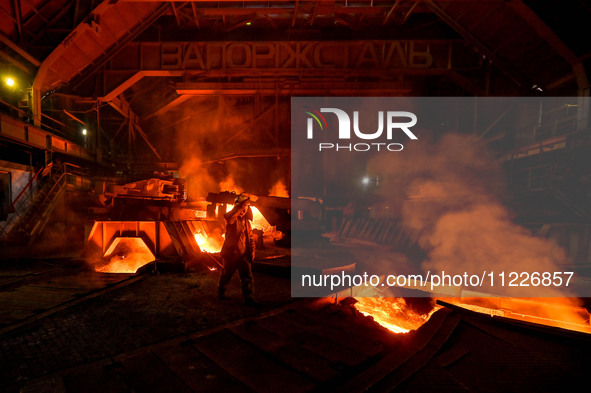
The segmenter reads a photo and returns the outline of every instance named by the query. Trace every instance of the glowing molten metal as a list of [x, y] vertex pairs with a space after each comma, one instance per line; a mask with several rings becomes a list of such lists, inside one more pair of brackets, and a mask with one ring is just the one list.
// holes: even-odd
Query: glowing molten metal
[[109, 261], [107, 265], [96, 267], [94, 271], [105, 273], [134, 273], [141, 267], [152, 261], [153, 259], [142, 253], [132, 253], [127, 256], [125, 255], [120, 255], [112, 257]]
[[194, 234], [195, 241], [196, 241], [200, 249], [205, 252], [214, 253], [220, 252], [223, 244], [224, 239], [223, 238], [223, 234], [221, 240], [213, 236], [206, 237], [206, 236], [199, 232]]
[[273, 228], [270, 224], [256, 207], [251, 207], [251, 208], [253, 212], [253, 219], [252, 226], [254, 229], [258, 229], [264, 231], [262, 232], [266, 232]]
[[373, 297], [358, 297], [354, 306], [358, 311], [367, 316], [371, 316], [376, 322], [395, 333], [406, 333], [412, 330], [416, 330], [426, 322], [435, 311], [442, 307], [436, 306], [429, 312], [425, 314], [421, 314], [409, 306], [404, 298], [397, 297], [393, 298]]
[[[201, 250], [205, 252], [214, 253], [220, 252], [224, 241], [224, 234], [220, 237], [214, 236], [209, 236], [200, 232], [194, 233], [195, 240]], [[253, 217], [252, 225], [253, 229], [258, 229], [264, 232], [274, 229], [270, 224], [256, 207], [251, 206]], [[226, 212], [230, 211], [233, 207], [233, 205], [227, 205]]]
[[[489, 315], [502, 317], [586, 333], [591, 333], [590, 314], [585, 308], [578, 305], [576, 300], [571, 298], [511, 298], [475, 297], [458, 299], [448, 298], [441, 298], [446, 302], [473, 311]], [[356, 297], [355, 309], [367, 316], [371, 316], [377, 323], [396, 333], [404, 333], [417, 329], [426, 322], [435, 311], [442, 306], [437, 306], [427, 313], [421, 314], [408, 305], [404, 298], [364, 297]]]
[[581, 305], [581, 300], [577, 298], [560, 297], [550, 298], [541, 298], [477, 297], [467, 297], [460, 300], [448, 299], [443, 300], [463, 308], [476, 312], [518, 320], [585, 333], [591, 333], [590, 313]]
[[95, 271], [107, 273], [135, 273], [141, 267], [155, 260], [155, 256], [146, 245], [142, 239], [138, 237], [118, 237], [113, 242], [105, 254], [104, 259], [109, 262], [95, 266]]

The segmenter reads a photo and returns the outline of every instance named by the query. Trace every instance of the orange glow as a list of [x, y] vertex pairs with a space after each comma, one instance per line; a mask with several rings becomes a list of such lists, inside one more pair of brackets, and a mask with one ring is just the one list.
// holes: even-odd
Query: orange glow
[[199, 232], [194, 234], [195, 240], [202, 251], [211, 253], [215, 253], [220, 252], [224, 241], [223, 234], [220, 239], [214, 236], [210, 236], [206, 237], [206, 236]]
[[137, 253], [133, 253], [128, 256], [124, 255], [112, 257], [107, 265], [96, 267], [95, 272], [112, 273], [134, 273], [141, 267], [150, 262], [149, 258], [145, 258], [145, 254]]
[[[578, 304], [577, 300], [572, 298], [511, 298], [489, 297], [473, 297], [469, 298], [441, 298], [441, 300], [465, 309], [496, 317], [501, 317], [553, 327], [587, 333], [591, 333], [591, 324], [589, 312]], [[427, 321], [434, 312], [442, 306], [436, 306], [428, 314], [420, 314], [408, 306], [404, 298], [362, 297], [356, 297], [355, 308], [364, 315], [370, 316], [379, 324], [396, 333], [405, 333], [418, 328]]]
[[253, 212], [253, 218], [252, 227], [256, 229], [263, 230], [261, 231], [266, 232], [273, 228], [270, 224], [256, 207], [251, 207], [251, 208]]
[[285, 185], [282, 180], [278, 180], [272, 187], [269, 191], [269, 196], [285, 197], [289, 197], [289, 194]]
[[113, 273], [135, 273], [141, 267], [155, 260], [155, 256], [146, 245], [141, 238], [133, 237], [118, 237], [113, 242], [105, 254], [104, 259], [109, 262], [94, 267], [96, 272]]
[[[202, 252], [216, 253], [220, 252], [223, 245], [225, 235], [221, 235], [221, 237], [213, 235], [208, 235], [201, 232], [196, 232], [194, 235], [195, 240]], [[266, 232], [273, 229], [273, 228], [256, 207], [251, 207], [253, 214], [253, 218], [252, 227]], [[232, 209], [234, 205], [227, 205], [226, 212]]]
[[587, 333], [591, 333], [590, 314], [584, 307], [580, 306], [577, 298], [530, 298], [486, 297], [469, 297], [471, 298], [453, 299], [442, 299], [442, 300], [472, 311], [483, 313], [493, 316], [497, 316], [565, 329]]
[[[267, 232], [273, 228], [256, 207], [251, 206], [253, 213], [253, 220], [252, 225], [253, 229], [258, 229]], [[232, 175], [229, 175], [222, 181], [219, 184], [220, 189], [224, 191], [234, 192], [238, 194], [245, 192], [241, 187], [237, 185]], [[279, 179], [273, 186], [269, 192], [271, 196], [276, 196], [289, 197], [287, 189], [283, 182]], [[226, 207], [226, 212], [230, 211], [234, 205], [229, 203]], [[256, 200], [255, 196], [254, 200]]]
[[237, 185], [234, 180], [232, 176], [229, 176], [218, 184], [221, 190], [226, 191], [234, 192], [237, 194], [239, 194], [243, 192], [242, 188]]
[[[259, 209], [251, 205], [251, 209], [253, 214], [252, 228], [262, 230], [264, 233], [272, 229], [272, 227], [259, 210]], [[230, 211], [235, 205], [227, 205], [226, 212]]]
[[434, 307], [431, 311], [426, 314], [420, 314], [408, 306], [404, 298], [398, 297], [357, 297], [354, 306], [358, 311], [367, 316], [371, 316], [376, 322], [395, 333], [406, 333], [417, 329], [424, 324], [437, 309], [442, 308], [439, 306]]

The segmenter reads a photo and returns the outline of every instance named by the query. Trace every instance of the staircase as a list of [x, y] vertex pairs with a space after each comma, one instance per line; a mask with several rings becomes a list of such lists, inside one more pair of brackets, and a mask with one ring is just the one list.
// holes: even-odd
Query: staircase
[[18, 207], [14, 213], [10, 214], [6, 222], [0, 226], [0, 239], [3, 244], [14, 246], [17, 245], [31, 245], [42, 232], [50, 218], [52, 213], [63, 195], [67, 187], [68, 164], [64, 164], [58, 168], [57, 172], [47, 176], [48, 180], [44, 180], [33, 189], [33, 182], [37, 176], [33, 177], [25, 189], [31, 188], [34, 191], [28, 194], [24, 193], [19, 194]]

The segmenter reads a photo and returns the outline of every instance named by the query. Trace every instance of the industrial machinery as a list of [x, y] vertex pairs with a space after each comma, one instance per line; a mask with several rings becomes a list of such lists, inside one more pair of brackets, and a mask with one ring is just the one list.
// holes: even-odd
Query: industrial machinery
[[[198, 267], [206, 267], [213, 270], [221, 266], [219, 252], [224, 241], [225, 223], [222, 216], [233, 204], [236, 194], [232, 192], [209, 193], [205, 201], [186, 202], [186, 185], [183, 179], [151, 178], [123, 185], [115, 185], [104, 182], [95, 188], [100, 205], [92, 209], [96, 218], [87, 230], [85, 258], [97, 271], [112, 272], [135, 272], [141, 267], [153, 261], [158, 261], [159, 269], [172, 268], [182, 270]], [[255, 217], [253, 228], [262, 249], [264, 236], [272, 230], [274, 240], [288, 240], [290, 228], [290, 198], [273, 197], [252, 195]]]

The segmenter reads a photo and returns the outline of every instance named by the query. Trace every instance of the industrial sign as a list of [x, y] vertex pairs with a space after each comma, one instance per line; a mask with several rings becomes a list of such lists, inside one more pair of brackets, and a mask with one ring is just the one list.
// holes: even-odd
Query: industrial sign
[[371, 41], [286, 41], [246, 42], [169, 42], [160, 44], [160, 68], [170, 70], [208, 70], [242, 68], [291, 69], [353, 68], [358, 69], [368, 68], [375, 69], [406, 69], [451, 68], [452, 47], [455, 41], [451, 40], [373, 40]]

